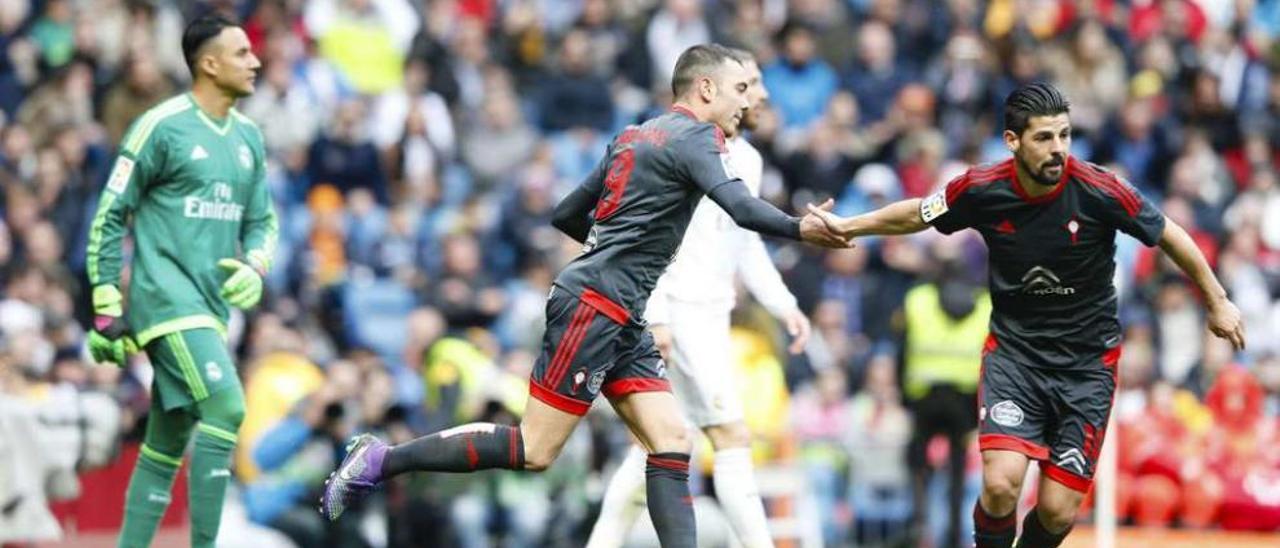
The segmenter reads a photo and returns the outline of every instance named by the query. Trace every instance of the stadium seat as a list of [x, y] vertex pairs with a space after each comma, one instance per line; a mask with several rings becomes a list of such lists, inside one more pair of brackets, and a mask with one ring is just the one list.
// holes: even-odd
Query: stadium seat
[[405, 321], [415, 305], [415, 299], [411, 291], [398, 282], [392, 280], [371, 279], [367, 280], [352, 280], [343, 287], [343, 321], [348, 338], [355, 345], [370, 348], [386, 361], [388, 365], [398, 367], [403, 366], [401, 354], [406, 333]]

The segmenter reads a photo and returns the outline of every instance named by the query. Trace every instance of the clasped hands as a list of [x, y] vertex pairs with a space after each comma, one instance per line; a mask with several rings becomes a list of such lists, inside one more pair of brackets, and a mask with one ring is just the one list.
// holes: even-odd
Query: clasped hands
[[852, 236], [846, 236], [838, 227], [839, 217], [831, 213], [834, 203], [833, 199], [828, 199], [819, 206], [807, 205], [809, 212], [800, 219], [800, 227], [801, 239], [805, 242], [822, 247], [838, 249], [847, 249], [855, 246]]

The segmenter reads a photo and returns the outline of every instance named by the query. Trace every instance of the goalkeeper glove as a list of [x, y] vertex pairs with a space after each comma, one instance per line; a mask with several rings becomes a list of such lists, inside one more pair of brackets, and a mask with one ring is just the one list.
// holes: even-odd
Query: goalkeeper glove
[[122, 295], [114, 285], [102, 285], [94, 288], [92, 296], [94, 312], [93, 328], [88, 335], [88, 343], [91, 356], [96, 363], [112, 363], [122, 368], [126, 363], [127, 354], [138, 351], [136, 345], [128, 335], [129, 328], [123, 318], [122, 303]]
[[222, 297], [230, 304], [238, 308], [246, 310], [256, 305], [261, 298], [263, 290], [263, 278], [259, 271], [242, 261], [230, 257], [219, 261], [218, 266], [229, 272], [229, 276], [223, 284], [221, 290]]

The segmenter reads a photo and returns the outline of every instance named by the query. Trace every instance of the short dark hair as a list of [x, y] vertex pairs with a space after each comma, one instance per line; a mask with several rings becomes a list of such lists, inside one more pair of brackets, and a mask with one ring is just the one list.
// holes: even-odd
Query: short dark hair
[[696, 45], [685, 50], [678, 59], [673, 73], [671, 85], [674, 98], [680, 98], [690, 87], [698, 77], [703, 76], [719, 68], [721, 64], [729, 60], [741, 63], [733, 51], [725, 46], [713, 43]]
[[749, 50], [741, 48], [730, 47], [728, 48], [734, 59], [745, 66], [748, 63], [752, 63], [757, 62], [755, 55]]
[[237, 23], [226, 17], [215, 13], [209, 13], [196, 18], [184, 30], [182, 38], [182, 47], [185, 61], [194, 79], [197, 74], [196, 69], [197, 58], [201, 49], [211, 40], [219, 36], [224, 29], [230, 27], [239, 27]]
[[1035, 82], [1020, 87], [1011, 93], [1006, 99], [1004, 106], [1004, 128], [1019, 135], [1028, 127], [1030, 118], [1036, 116], [1052, 116], [1070, 112], [1070, 104], [1063, 94], [1053, 85], [1042, 82]]

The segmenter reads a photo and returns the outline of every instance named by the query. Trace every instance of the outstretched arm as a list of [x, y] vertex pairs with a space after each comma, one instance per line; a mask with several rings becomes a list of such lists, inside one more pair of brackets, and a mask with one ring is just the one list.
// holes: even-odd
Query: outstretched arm
[[1217, 279], [1207, 261], [1188, 233], [1176, 223], [1166, 217], [1164, 227], [1159, 242], [1160, 248], [1171, 257], [1181, 270], [1191, 278], [1205, 295], [1209, 315], [1207, 319], [1209, 329], [1215, 335], [1231, 342], [1238, 351], [1245, 348], [1244, 327], [1239, 310], [1227, 297], [1226, 292]]
[[921, 214], [921, 200], [916, 198], [896, 202], [866, 214], [845, 218], [811, 207], [809, 212], [820, 217], [832, 230], [850, 238], [875, 235], [899, 235], [920, 232], [928, 227]]
[[[832, 232], [822, 221], [813, 215], [797, 218], [787, 215], [769, 203], [752, 195], [741, 180], [735, 179], [713, 187], [708, 196], [730, 215], [738, 226], [762, 234], [801, 241], [820, 246], [832, 248], [847, 248], [851, 246], [848, 239]], [[822, 207], [809, 207], [821, 211], [828, 211], [833, 204], [829, 199]]]
[[801, 240], [800, 219], [787, 215], [770, 204], [753, 196], [741, 181], [728, 181], [715, 187], [708, 195], [712, 200], [731, 216], [738, 226], [763, 234], [794, 240]]

